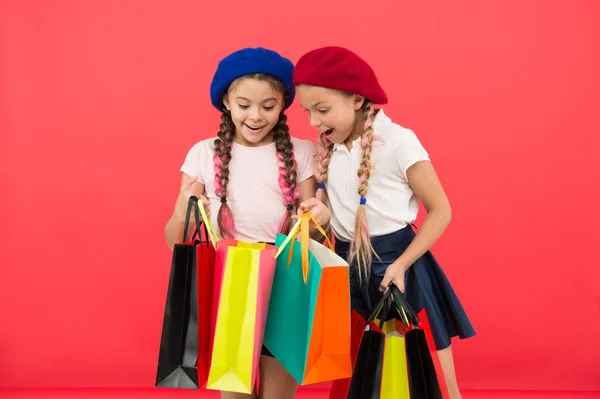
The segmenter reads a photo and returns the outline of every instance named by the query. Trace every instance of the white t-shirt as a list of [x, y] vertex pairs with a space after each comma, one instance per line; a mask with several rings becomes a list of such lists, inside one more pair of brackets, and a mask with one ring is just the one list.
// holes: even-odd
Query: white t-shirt
[[[229, 164], [229, 182], [227, 188], [227, 202], [234, 216], [236, 234], [234, 239], [250, 242], [275, 242], [278, 228], [286, 209], [283, 193], [278, 183], [279, 173], [275, 143], [259, 147], [248, 147], [233, 142], [231, 153], [232, 158]], [[198, 176], [198, 182], [205, 185], [206, 194], [211, 204], [211, 220], [218, 233], [217, 215], [221, 202], [215, 193], [214, 178], [214, 137], [197, 143], [190, 149], [180, 171], [190, 176]], [[309, 141], [291, 138], [297, 165], [297, 184], [313, 176], [315, 146]]]
[[[407, 180], [406, 173], [409, 167], [419, 161], [429, 160], [428, 154], [421, 144], [414, 132], [394, 123], [380, 109], [375, 117], [373, 125], [375, 137], [371, 154], [371, 159], [373, 166], [368, 184], [366, 210], [370, 236], [375, 237], [395, 232], [414, 222], [418, 212], [418, 201]], [[337, 237], [345, 241], [350, 241], [354, 234], [355, 221], [360, 199], [358, 192], [358, 180], [357, 172], [363, 156], [359, 138], [354, 143], [350, 152], [344, 144], [335, 144], [328, 172], [327, 190], [330, 199], [332, 214], [332, 227]]]

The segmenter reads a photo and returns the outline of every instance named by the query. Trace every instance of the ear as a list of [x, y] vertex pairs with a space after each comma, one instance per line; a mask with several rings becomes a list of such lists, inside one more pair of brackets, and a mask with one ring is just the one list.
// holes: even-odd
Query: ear
[[353, 106], [355, 111], [356, 111], [360, 110], [363, 105], [365, 101], [365, 99], [363, 96], [357, 95], [353, 95]]
[[231, 111], [231, 107], [229, 102], [228, 97], [226, 94], [223, 98], [223, 103], [226, 109], [230, 111]]

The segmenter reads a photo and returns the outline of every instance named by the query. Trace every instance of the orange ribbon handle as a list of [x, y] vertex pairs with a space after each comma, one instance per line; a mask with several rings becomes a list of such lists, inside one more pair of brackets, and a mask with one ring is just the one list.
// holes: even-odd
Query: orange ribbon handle
[[286, 239], [281, 245], [275, 256], [277, 257], [288, 243], [290, 243], [290, 249], [288, 255], [288, 260], [287, 267], [290, 267], [295, 242], [297, 238], [300, 234], [302, 271], [304, 284], [307, 284], [308, 280], [309, 264], [309, 250], [310, 230], [309, 225], [312, 220], [318, 230], [325, 238], [330, 250], [334, 251], [334, 247], [331, 241], [312, 213], [308, 212], [301, 215], [296, 223], [292, 228]]

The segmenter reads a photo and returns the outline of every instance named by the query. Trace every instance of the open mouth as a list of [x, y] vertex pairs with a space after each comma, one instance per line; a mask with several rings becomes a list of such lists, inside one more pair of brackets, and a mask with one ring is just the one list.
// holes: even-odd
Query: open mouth
[[332, 128], [322, 133], [325, 135], [325, 137], [329, 138], [333, 133], [334, 129]]
[[244, 125], [249, 128], [252, 131], [256, 132], [264, 128], [267, 125], [257, 126], [253, 126], [246, 124]]

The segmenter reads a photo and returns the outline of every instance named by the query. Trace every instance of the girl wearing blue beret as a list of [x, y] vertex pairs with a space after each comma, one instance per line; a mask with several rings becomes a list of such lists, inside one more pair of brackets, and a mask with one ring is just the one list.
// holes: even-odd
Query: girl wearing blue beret
[[[210, 88], [211, 103], [221, 114], [221, 123], [216, 137], [198, 142], [189, 151], [181, 169], [182, 174], [181, 187], [173, 213], [165, 228], [166, 241], [171, 249], [183, 234], [188, 199], [192, 194], [201, 199], [221, 238], [255, 242], [274, 243], [278, 232], [288, 234], [292, 217], [296, 212], [298, 202], [314, 198], [316, 190], [316, 181], [313, 175], [313, 165], [316, 149], [311, 142], [291, 137], [284, 111], [294, 102], [295, 90], [292, 82], [293, 64], [274, 51], [262, 48], [245, 48], [229, 55], [220, 61]], [[276, 359], [263, 347], [260, 363], [260, 392], [250, 395], [223, 391], [220, 397], [230, 399], [252, 397], [271, 399], [294, 398], [297, 386], [296, 382]], [[314, 213], [321, 224], [327, 225], [330, 212]]]

